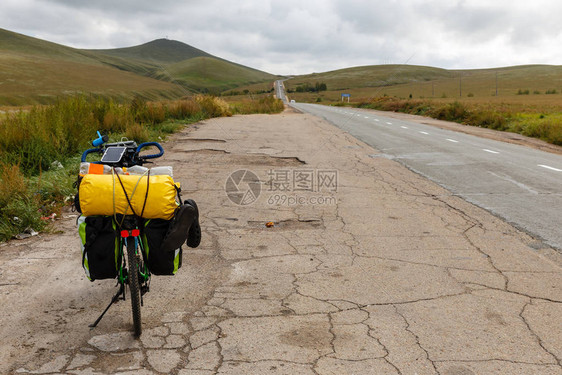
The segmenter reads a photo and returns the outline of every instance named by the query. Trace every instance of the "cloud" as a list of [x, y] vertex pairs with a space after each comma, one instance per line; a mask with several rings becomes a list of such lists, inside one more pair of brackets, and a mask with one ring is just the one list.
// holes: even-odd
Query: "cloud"
[[198, 1], [95, 0], [85, 1], [63, 0], [4, 0], [0, 23], [7, 29], [79, 48], [112, 48], [136, 45], [164, 37], [182, 41], [215, 55], [246, 65], [278, 74], [301, 74], [352, 66], [387, 63], [406, 63], [453, 68], [475, 68], [530, 63], [562, 64], [562, 52], [559, 48], [562, 37], [562, 24], [557, 18], [562, 12], [562, 4], [553, 0], [535, 0], [531, 2], [518, 0], [402, 0], [387, 0], [374, 2], [370, 0], [287, 0], [282, 2], [271, 0], [241, 0], [234, 2], [215, 0]]

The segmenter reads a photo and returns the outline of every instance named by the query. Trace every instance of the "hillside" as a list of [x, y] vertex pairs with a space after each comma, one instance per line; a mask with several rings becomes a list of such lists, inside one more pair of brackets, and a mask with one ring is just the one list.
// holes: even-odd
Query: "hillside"
[[164, 80], [172, 78], [177, 82], [188, 87], [194, 88], [199, 90], [206, 89], [211, 92], [220, 92], [237, 87], [266, 81], [271, 82], [276, 79], [276, 76], [260, 71], [212, 57], [197, 57], [167, 66], [165, 70], [160, 71], [156, 77]]
[[178, 62], [196, 57], [213, 57], [213, 56], [201, 50], [181, 42], [167, 39], [159, 39], [137, 46], [131, 47], [112, 49], [84, 50], [96, 54], [102, 54], [127, 59], [138, 60], [158, 64], [169, 64]]
[[[516, 96], [520, 91], [536, 95], [562, 91], [562, 66], [539, 65], [516, 66], [501, 68], [462, 70], [449, 70], [423, 66], [401, 65], [376, 65], [350, 68], [322, 73], [317, 73], [295, 77], [284, 83], [289, 90], [296, 90], [298, 86], [302, 86], [307, 83], [313, 85], [317, 82], [326, 83], [328, 90], [319, 96], [329, 100], [339, 100], [342, 92], [351, 93], [353, 97], [358, 98], [388, 95], [401, 97], [426, 98], [435, 97], [450, 98], [462, 96], [489, 98], [496, 95], [496, 88], [499, 97]], [[292, 93], [293, 97], [299, 100], [309, 100], [316, 99], [319, 95], [315, 93]]]
[[452, 77], [453, 73], [444, 69], [421, 66], [399, 65], [375, 65], [349, 68], [321, 73], [316, 73], [295, 77], [285, 83], [291, 87], [300, 85], [306, 82], [325, 82], [330, 89], [343, 89], [373, 87], [388, 86], [406, 83], [416, 81], [426, 81]]
[[218, 93], [223, 90], [253, 83], [275, 80], [275, 76], [221, 59], [179, 41], [160, 39], [137, 46], [117, 49], [93, 50], [77, 49], [0, 29], [0, 106], [14, 106], [39, 103], [44, 104], [53, 102], [59, 96], [83, 93], [125, 99], [139, 95], [151, 100], [181, 97], [187, 93], [206, 92]]
[[276, 79], [274, 75], [228, 61], [209, 54], [201, 50], [181, 42], [165, 39], [159, 39], [139, 46], [109, 50], [84, 50], [88, 53], [92, 53], [101, 61], [107, 64], [111, 64], [117, 68], [130, 71], [160, 80], [178, 84], [191, 91], [217, 93], [243, 85], [247, 85], [267, 81], [272, 81]]
[[0, 105], [14, 106], [38, 103], [42, 104], [51, 103], [59, 96], [83, 93], [114, 97], [120, 99], [141, 95], [148, 99], [171, 98], [183, 95], [183, 90], [172, 84], [118, 69], [99, 59], [95, 54], [0, 29]]

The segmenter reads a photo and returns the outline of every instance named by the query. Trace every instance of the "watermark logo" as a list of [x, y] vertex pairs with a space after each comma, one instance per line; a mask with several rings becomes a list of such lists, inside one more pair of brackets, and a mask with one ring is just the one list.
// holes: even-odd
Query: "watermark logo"
[[259, 199], [263, 189], [266, 194], [265, 200], [267, 204], [276, 206], [317, 205], [337, 205], [337, 198], [332, 194], [337, 192], [338, 186], [338, 170], [324, 169], [269, 169], [262, 180], [252, 171], [243, 169], [234, 172], [226, 179], [225, 190], [230, 200], [237, 205], [250, 205]]
[[338, 175], [337, 170], [311, 169], [276, 169], [268, 171], [268, 179], [266, 184], [268, 187], [268, 191], [273, 192], [337, 192], [338, 182]]
[[238, 205], [249, 205], [255, 202], [259, 197], [261, 193], [261, 182], [257, 175], [251, 171], [243, 169], [231, 173], [226, 182], [225, 186], [225, 190], [228, 197], [232, 202]]

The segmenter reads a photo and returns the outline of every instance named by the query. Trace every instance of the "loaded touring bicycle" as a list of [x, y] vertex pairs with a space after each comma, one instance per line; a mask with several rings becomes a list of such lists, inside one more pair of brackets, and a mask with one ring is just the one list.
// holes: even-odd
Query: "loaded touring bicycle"
[[[116, 279], [118, 290], [107, 307], [90, 327], [95, 327], [114, 302], [126, 299], [126, 290], [128, 286], [132, 308], [134, 334], [138, 337], [142, 333], [141, 309], [144, 294], [149, 291], [151, 275], [174, 275], [181, 266], [182, 246], [197, 247], [201, 239], [197, 205], [192, 199], [182, 201], [180, 186], [173, 179], [172, 167], [156, 167], [149, 169], [142, 165], [165, 154], [162, 146], [156, 142], [137, 144], [133, 141], [125, 140], [115, 143], [107, 143], [109, 137], [98, 134], [98, 138], [92, 142], [94, 148], [85, 151], [81, 159], [80, 174], [77, 181], [78, 192], [75, 198], [75, 207], [81, 214], [78, 220], [78, 230], [81, 241], [83, 267], [89, 280]], [[158, 149], [158, 154], [140, 155], [141, 150], [152, 146]], [[89, 154], [103, 155], [100, 161], [86, 162]]]

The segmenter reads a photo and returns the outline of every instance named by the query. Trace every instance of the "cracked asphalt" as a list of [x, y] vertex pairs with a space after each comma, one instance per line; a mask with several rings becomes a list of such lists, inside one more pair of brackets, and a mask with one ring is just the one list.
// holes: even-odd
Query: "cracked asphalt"
[[[562, 374], [562, 255], [494, 216], [416, 174], [319, 118], [287, 110], [279, 115], [239, 116], [209, 120], [174, 136], [165, 146], [166, 155], [158, 165], [174, 165], [175, 179], [182, 182], [183, 195], [199, 202], [204, 239], [200, 248], [184, 250], [183, 266], [175, 277], [153, 277], [150, 292], [144, 298], [142, 338], [133, 339], [129, 301], [115, 304], [94, 331], [87, 327], [106, 306], [114, 290], [114, 281], [88, 282], [80, 267], [80, 251], [72, 213], [67, 212], [57, 226], [60, 232], [0, 246], [0, 373], [114, 374], [152, 374], [167, 373], [185, 375], [240, 374], [401, 374], [405, 375], [540, 374]], [[235, 170], [250, 170], [262, 181], [260, 194], [246, 197], [252, 204], [237, 205], [225, 194], [225, 182]], [[321, 173], [337, 177], [337, 181], [320, 179]], [[247, 191], [249, 184], [240, 183], [241, 192]]]

